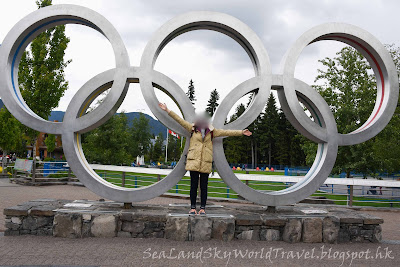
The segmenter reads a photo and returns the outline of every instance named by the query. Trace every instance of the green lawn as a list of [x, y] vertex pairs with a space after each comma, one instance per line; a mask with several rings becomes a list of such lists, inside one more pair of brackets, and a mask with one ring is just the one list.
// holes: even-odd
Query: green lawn
[[[237, 194], [224, 183], [221, 179], [209, 177], [208, 196], [211, 197], [237, 198]], [[152, 174], [134, 173], [126, 173], [125, 183], [125, 187], [132, 188], [136, 188], [150, 185], [156, 182], [158, 178]], [[282, 190], [290, 186], [280, 182], [252, 181], [248, 181], [248, 185], [255, 190], [270, 191], [275, 191]], [[360, 197], [356, 196], [352, 199], [360, 202], [353, 202], [353, 206], [391, 207], [391, 204], [386, 202], [392, 201], [388, 199], [365, 197]], [[115, 171], [95, 171], [109, 182], [117, 185], [121, 185], [122, 177], [122, 173]], [[190, 186], [190, 178], [185, 176], [179, 182], [176, 186], [168, 191], [170, 193], [189, 194]], [[325, 196], [326, 198], [334, 200], [335, 204], [340, 205], [347, 205], [347, 195], [335, 195], [320, 191], [318, 191], [311, 196]], [[251, 173], [270, 175], [283, 175], [283, 172], [273, 172], [251, 171]], [[392, 205], [394, 207], [400, 207], [400, 201], [396, 200], [397, 202]], [[376, 201], [378, 200], [382, 201], [379, 203], [372, 203], [366, 201]], [[245, 173], [245, 171], [235, 171], [235, 173]], [[166, 176], [164, 175], [160, 175], [160, 180]]]

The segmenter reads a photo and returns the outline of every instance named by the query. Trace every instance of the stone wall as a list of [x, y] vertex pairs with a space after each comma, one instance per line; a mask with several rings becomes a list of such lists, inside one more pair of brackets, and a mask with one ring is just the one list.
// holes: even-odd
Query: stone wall
[[234, 239], [248, 240], [316, 243], [380, 242], [382, 238], [381, 231], [382, 219], [347, 209], [334, 207], [316, 210], [315, 207], [306, 206], [278, 207], [275, 212], [267, 212], [266, 207], [254, 206], [233, 206], [225, 207], [214, 205], [209, 205], [207, 216], [190, 216], [186, 214], [188, 208], [184, 204], [166, 206], [156, 205], [136, 205], [130, 209], [124, 209], [122, 203], [99, 201], [73, 201], [49, 199], [39, 199], [8, 208], [3, 211], [6, 216], [6, 236], [25, 235], [40, 235], [71, 238], [100, 237], [151, 238], [164, 238], [181, 241], [197, 241], [215, 239], [226, 241], [230, 241]]

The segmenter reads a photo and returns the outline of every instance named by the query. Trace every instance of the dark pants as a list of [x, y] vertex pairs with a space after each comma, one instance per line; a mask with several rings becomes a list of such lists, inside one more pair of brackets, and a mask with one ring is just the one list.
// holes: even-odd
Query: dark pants
[[208, 178], [209, 174], [207, 173], [202, 173], [195, 171], [190, 171], [191, 182], [190, 195], [191, 204], [191, 208], [194, 209], [196, 208], [196, 204], [197, 192], [199, 180], [200, 178], [201, 200], [201, 204], [200, 209], [205, 209], [207, 198], [207, 192]]

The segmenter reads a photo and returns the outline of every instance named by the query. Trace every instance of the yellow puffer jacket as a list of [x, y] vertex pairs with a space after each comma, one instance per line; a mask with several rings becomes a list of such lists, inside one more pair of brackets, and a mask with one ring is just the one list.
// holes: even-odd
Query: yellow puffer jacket
[[211, 125], [209, 125], [210, 132], [208, 132], [203, 140], [201, 133], [194, 131], [194, 124], [186, 121], [171, 110], [168, 115], [173, 118], [177, 122], [188, 131], [193, 133], [190, 139], [190, 143], [188, 153], [187, 155], [186, 170], [191, 171], [197, 171], [203, 173], [209, 173], [212, 171], [213, 153], [213, 148], [211, 132], [213, 132], [213, 137], [228, 136], [241, 136], [244, 132], [241, 130], [228, 130], [216, 129]]

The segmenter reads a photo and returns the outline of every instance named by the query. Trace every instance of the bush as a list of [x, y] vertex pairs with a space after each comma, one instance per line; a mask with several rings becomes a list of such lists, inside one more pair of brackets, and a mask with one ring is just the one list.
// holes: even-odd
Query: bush
[[50, 157], [47, 157], [42, 161], [47, 162], [51, 162], [55, 161], [55, 159]]

